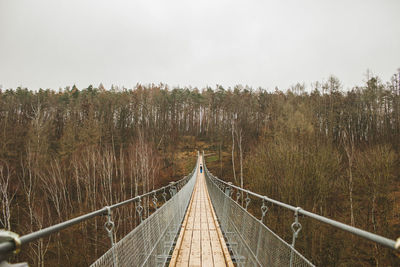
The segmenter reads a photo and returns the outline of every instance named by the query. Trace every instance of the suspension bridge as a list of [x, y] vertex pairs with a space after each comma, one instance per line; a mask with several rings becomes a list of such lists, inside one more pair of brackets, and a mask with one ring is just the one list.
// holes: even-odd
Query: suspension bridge
[[[98, 216], [105, 216], [106, 220], [104, 226], [110, 240], [110, 249], [94, 262], [91, 266], [215, 266], [314, 266], [313, 263], [296, 250], [296, 240], [302, 228], [299, 216], [304, 216], [361, 237], [394, 250], [399, 250], [400, 238], [395, 241], [339, 222], [267, 197], [223, 181], [210, 173], [205, 165], [204, 156], [198, 153], [197, 162], [192, 172], [181, 180], [147, 193], [55, 225], [20, 237], [16, 234], [8, 231], [0, 231], [0, 266], [6, 265], [9, 257], [20, 250], [27, 244]], [[288, 242], [270, 230], [263, 220], [268, 211], [268, 204], [276, 205], [293, 212], [293, 221], [291, 225], [292, 239]], [[115, 230], [112, 211], [130, 203], [136, 203], [136, 211], [140, 219], [140, 224], [120, 240], [115, 240]], [[151, 199], [155, 211], [144, 219], [142, 200], [146, 198]], [[260, 204], [261, 217], [257, 218], [247, 210], [251, 201]]]

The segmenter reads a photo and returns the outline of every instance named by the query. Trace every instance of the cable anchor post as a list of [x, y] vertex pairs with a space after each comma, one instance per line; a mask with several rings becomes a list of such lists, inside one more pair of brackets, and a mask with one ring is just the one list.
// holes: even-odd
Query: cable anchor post
[[113, 230], [114, 230], [115, 226], [114, 222], [112, 220], [112, 212], [110, 207], [108, 206], [105, 207], [105, 208], [107, 212], [107, 220], [105, 224], [104, 225], [106, 231], [110, 239], [111, 247], [113, 258], [113, 266], [116, 267], [117, 267], [117, 262], [115, 252], [115, 246]]

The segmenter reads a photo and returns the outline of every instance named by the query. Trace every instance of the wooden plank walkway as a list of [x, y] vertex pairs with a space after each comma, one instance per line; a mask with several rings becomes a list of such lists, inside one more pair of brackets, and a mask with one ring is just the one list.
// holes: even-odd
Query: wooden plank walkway
[[[225, 242], [214, 211], [211, 202], [206, 185], [204, 173], [200, 173], [200, 168], [198, 168], [197, 178], [192, 197], [186, 214], [182, 226], [169, 266], [234, 266]], [[202, 157], [199, 161], [202, 162]]]

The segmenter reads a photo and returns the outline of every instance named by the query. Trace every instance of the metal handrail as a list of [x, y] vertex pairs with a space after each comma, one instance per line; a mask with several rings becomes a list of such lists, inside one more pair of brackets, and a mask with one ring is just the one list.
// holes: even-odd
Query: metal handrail
[[9, 253], [16, 250], [20, 246], [34, 241], [47, 236], [53, 233], [58, 232], [64, 229], [72, 226], [84, 221], [86, 221], [94, 217], [100, 216], [107, 215], [109, 211], [130, 203], [139, 201], [144, 197], [150, 196], [158, 193], [174, 186], [176, 186], [180, 189], [183, 185], [187, 183], [188, 179], [192, 176], [196, 168], [195, 167], [190, 174], [179, 180], [162, 187], [133, 198], [108, 206], [106, 206], [101, 209], [77, 217], [48, 227], [25, 235], [20, 237], [17, 245], [15, 241], [7, 241], [0, 243], [0, 261], [5, 259]]
[[261, 195], [224, 181], [214, 176], [207, 168], [205, 164], [204, 165], [205, 171], [207, 171], [210, 177], [222, 185], [226, 187], [234, 188], [242, 192], [260, 199], [290, 210], [316, 220], [327, 224], [342, 230], [346, 231], [374, 242], [378, 243], [387, 247], [395, 250], [399, 250], [400, 246], [400, 238], [395, 241], [379, 235], [357, 228], [328, 218], [305, 210], [300, 207], [296, 207], [273, 199], [266, 196]]

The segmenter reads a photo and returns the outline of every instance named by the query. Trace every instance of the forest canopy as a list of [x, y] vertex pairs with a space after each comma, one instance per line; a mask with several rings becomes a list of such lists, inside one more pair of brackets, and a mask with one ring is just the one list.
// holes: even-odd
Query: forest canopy
[[[204, 149], [216, 155], [209, 163], [209, 168], [215, 175], [270, 197], [375, 233], [394, 239], [400, 231], [399, 197], [400, 173], [399, 155], [400, 143], [400, 85], [397, 79], [384, 83], [377, 77], [368, 77], [366, 84], [344, 91], [338, 78], [332, 76], [325, 82], [315, 82], [309, 91], [300, 83], [285, 91], [237, 86], [233, 88], [171, 88], [165, 84], [137, 85], [131, 89], [113, 86], [109, 91], [102, 86], [79, 89], [75, 86], [56, 91], [50, 89], [34, 91], [24, 88], [0, 90], [0, 196], [2, 211], [0, 218], [0, 227], [25, 234], [148, 191], [178, 179], [190, 171], [196, 149]], [[299, 250], [316, 265], [396, 265], [398, 258], [393, 252], [378, 245], [354, 238], [328, 227], [307, 221], [298, 242]], [[49, 240], [39, 240], [17, 258], [39, 267], [49, 262], [56, 264], [66, 260], [73, 265], [88, 265], [107, 249], [109, 244], [102, 228], [103, 221], [97, 219]], [[282, 221], [290, 222], [291, 215], [276, 211], [267, 217], [267, 225], [286, 239], [290, 238], [289, 226]], [[121, 209], [116, 218], [119, 239], [135, 227], [138, 218], [128, 209]], [[92, 233], [93, 240], [81, 243], [85, 233]]]

